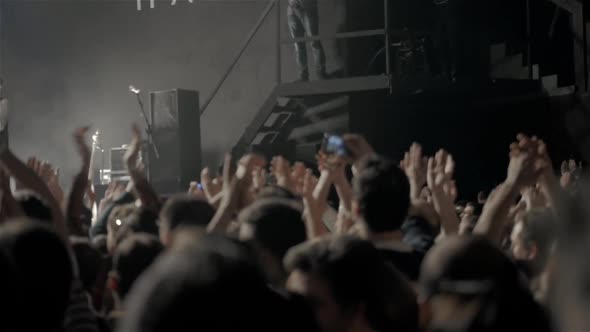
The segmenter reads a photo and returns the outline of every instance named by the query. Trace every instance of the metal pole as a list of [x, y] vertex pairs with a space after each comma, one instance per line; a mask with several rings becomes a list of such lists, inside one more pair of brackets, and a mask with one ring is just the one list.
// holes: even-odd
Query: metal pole
[[391, 69], [390, 52], [390, 48], [391, 44], [390, 39], [389, 4], [389, 0], [384, 0], [384, 14], [385, 46], [385, 56], [386, 74], [390, 82], [390, 91], [391, 89]]
[[277, 41], [276, 39], [277, 47], [277, 85], [280, 85], [282, 82], [282, 55], [281, 32], [281, 13], [282, 9], [281, 2], [280, 0], [277, 0], [277, 4], [276, 8], [277, 12], [277, 29], [276, 33]]
[[527, 61], [528, 67], [529, 77], [532, 81], [534, 74], [533, 75], [532, 53], [532, 40], [531, 13], [530, 0], [526, 0], [526, 20], [527, 28], [526, 26], [527, 32]]
[[240, 50], [218, 83], [213, 90], [211, 95], [205, 102], [201, 108], [200, 113], [203, 114], [206, 110], [221, 88], [235, 67], [248, 46], [254, 37], [277, 2], [279, 0], [271, 0], [267, 6], [251, 31], [243, 43]]

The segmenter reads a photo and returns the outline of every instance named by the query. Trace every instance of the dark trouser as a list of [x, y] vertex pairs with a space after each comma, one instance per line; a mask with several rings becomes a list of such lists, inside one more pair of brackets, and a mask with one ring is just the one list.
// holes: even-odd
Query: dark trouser
[[[303, 7], [296, 5], [294, 6], [288, 5], [288, 22], [290, 31], [292, 38], [301, 38], [307, 36], [317, 36], [319, 31], [319, 21], [317, 0], [305, 0]], [[309, 79], [307, 51], [305, 42], [297, 42], [295, 45], [295, 55], [299, 71], [299, 78], [305, 81]], [[312, 50], [315, 62], [315, 71], [320, 79], [325, 78], [325, 62], [326, 60], [324, 50], [319, 40], [315, 40], [311, 42]]]

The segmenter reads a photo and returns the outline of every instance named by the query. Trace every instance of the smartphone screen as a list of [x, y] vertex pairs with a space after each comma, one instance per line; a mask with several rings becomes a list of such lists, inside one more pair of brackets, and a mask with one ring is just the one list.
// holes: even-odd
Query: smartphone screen
[[345, 157], [349, 155], [349, 154], [343, 139], [341, 136], [335, 135], [326, 135], [324, 143], [324, 153]]

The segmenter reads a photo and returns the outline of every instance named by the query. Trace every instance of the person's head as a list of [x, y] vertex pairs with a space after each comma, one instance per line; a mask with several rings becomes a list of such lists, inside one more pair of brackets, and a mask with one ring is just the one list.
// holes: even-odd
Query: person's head
[[96, 236], [91, 239], [93, 247], [97, 249], [103, 256], [109, 254], [107, 246], [107, 235], [103, 234], [101, 234]]
[[285, 259], [285, 266], [290, 275], [287, 284], [288, 289], [305, 297], [312, 307], [322, 331], [329, 332], [352, 331], [359, 329], [379, 331], [416, 331], [418, 327], [418, 309], [416, 297], [411, 287], [401, 274], [385, 261], [379, 252], [371, 243], [350, 237], [327, 238], [305, 243], [291, 249]]
[[114, 249], [122, 242], [130, 236], [139, 233], [152, 235], [157, 237], [159, 233], [157, 223], [157, 214], [148, 209], [141, 207], [134, 209], [129, 215], [121, 219], [121, 225], [115, 233], [114, 240]]
[[70, 296], [73, 275], [72, 258], [62, 239], [52, 230], [41, 223], [27, 220], [21, 219], [7, 222], [0, 227], [0, 249], [10, 262], [14, 270], [16, 279], [12, 286], [19, 296], [14, 304], [20, 331], [49, 331], [56, 330], [62, 327], [66, 309]]
[[52, 213], [50, 208], [47, 203], [42, 200], [36, 193], [26, 190], [22, 190], [14, 193], [14, 197], [17, 202], [20, 206], [25, 215], [29, 218], [47, 223], [50, 223], [52, 220]]
[[84, 287], [88, 292], [91, 292], [95, 286], [103, 263], [102, 256], [98, 249], [95, 248], [87, 238], [77, 237], [70, 237], [70, 241], [78, 266], [81, 280]]
[[131, 235], [118, 245], [113, 256], [112, 274], [110, 275], [116, 280], [110, 284], [117, 289], [111, 290], [116, 291], [121, 298], [125, 298], [135, 281], [153, 262], [163, 249], [162, 245], [156, 236], [143, 233], [139, 233]]
[[262, 188], [258, 193], [256, 197], [257, 200], [271, 198], [278, 198], [294, 200], [298, 200], [299, 197], [287, 189], [277, 185], [269, 185]]
[[126, 219], [132, 215], [137, 209], [136, 204], [130, 203], [132, 204], [117, 205], [110, 214], [107, 221], [107, 246], [108, 252], [112, 254], [116, 248], [117, 240], [120, 236], [119, 235], [125, 224]]
[[354, 197], [353, 210], [362, 221], [370, 233], [381, 233], [386, 232], [399, 231], [407, 215], [410, 204], [410, 193], [409, 182], [406, 175], [399, 167], [383, 157], [377, 156], [373, 156], [366, 159], [363, 163], [359, 174], [355, 177], [353, 185]]
[[469, 202], [464, 205], [464, 207], [459, 215], [460, 219], [459, 230], [459, 234], [468, 234], [472, 233], [476, 225], [479, 215], [478, 207], [474, 202]]
[[133, 332], [143, 332], [197, 330], [202, 329], [214, 331], [284, 331], [280, 326], [269, 326], [275, 318], [273, 314], [274, 305], [269, 300], [269, 290], [254, 258], [247, 246], [234, 240], [215, 235], [204, 235], [195, 246], [184, 247], [184, 251], [173, 251], [163, 254], [137, 281], [127, 298], [125, 315], [118, 327], [118, 331]]
[[186, 195], [180, 195], [171, 198], [166, 202], [160, 213], [160, 226], [159, 233], [160, 239], [165, 246], [169, 245], [172, 240], [173, 232], [178, 228], [184, 226], [191, 226], [206, 227], [213, 217], [215, 213], [214, 208], [206, 200]]
[[428, 331], [526, 331], [549, 331], [550, 325], [540, 306], [536, 303], [526, 284], [522, 281], [521, 276], [515, 264], [498, 248], [484, 239], [476, 236], [455, 236], [446, 238], [429, 251], [423, 262], [420, 278], [422, 294], [423, 323]]
[[523, 218], [517, 221], [514, 226], [510, 238], [512, 256], [517, 260], [527, 262], [533, 273], [538, 273], [542, 271], [550, 255], [555, 236], [554, 234], [553, 219], [550, 211], [542, 210], [535, 210], [526, 213]]
[[290, 248], [305, 241], [307, 237], [305, 227], [302, 218], [302, 211], [296, 202], [291, 200], [274, 198], [266, 198], [256, 202], [241, 212], [238, 218], [241, 224], [240, 235], [241, 240], [251, 242], [256, 249], [257, 254], [269, 281], [281, 284], [284, 280], [284, 272], [282, 266], [282, 262], [285, 255]]

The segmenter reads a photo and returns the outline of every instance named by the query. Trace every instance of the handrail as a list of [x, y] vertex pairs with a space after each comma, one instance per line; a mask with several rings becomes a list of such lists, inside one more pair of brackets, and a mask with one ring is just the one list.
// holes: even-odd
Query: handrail
[[[349, 39], [362, 37], [381, 36], [386, 35], [387, 29], [373, 29], [371, 30], [363, 30], [351, 32], [336, 33], [328, 35], [323, 35], [309, 36], [294, 38], [288, 37], [280, 40], [280, 44], [291, 44], [301, 42], [307, 42], [319, 40], [342, 39]], [[408, 30], [396, 29], [389, 29], [389, 37], [402, 36], [408, 36]], [[428, 36], [433, 34], [429, 31], [423, 30], [412, 30], [412, 34], [416, 36]]]
[[266, 18], [274, 7], [280, 0], [271, 0], [256, 23], [243, 43], [240, 50], [230, 65], [213, 90], [210, 96], [203, 105], [200, 110], [201, 115], [206, 111], [208, 107], [216, 96], [225, 82], [228, 78], [239, 61], [252, 40], [264, 22]]
[[302, 37], [294, 38], [286, 38], [281, 40], [281, 44], [291, 44], [301, 42], [305, 42], [322, 40], [335, 39], [343, 39], [363, 37], [378, 36], [384, 36], [386, 29], [375, 29], [373, 30], [367, 30], [351, 32], [337, 33], [329, 35], [319, 35]]
[[[330, 36], [311, 36], [286, 40], [281, 40], [281, 20], [281, 9], [280, 0], [271, 0], [244, 41], [240, 50], [218, 82], [210, 95], [203, 104], [200, 109], [200, 115], [204, 114], [221, 89], [221, 88], [232, 72], [251, 42], [274, 7], [277, 6], [277, 50], [278, 54], [277, 65], [277, 84], [281, 84], [281, 44], [292, 43], [302, 41], [307, 41], [329, 39], [338, 39], [384, 35], [386, 36], [385, 48], [389, 51], [388, 39], [390, 35], [395, 34], [393, 31], [389, 31], [389, 27], [387, 23], [384, 29], [367, 30], [354, 32], [340, 33]], [[388, 65], [386, 75], [390, 76], [390, 69]], [[385, 8], [387, 10], [387, 0], [384, 0]], [[384, 20], [388, 20], [387, 14]]]
[[570, 13], [575, 15], [579, 13], [581, 14], [583, 9], [583, 4], [581, 3], [577, 0], [549, 0], [552, 2], [557, 6], [569, 12]]

